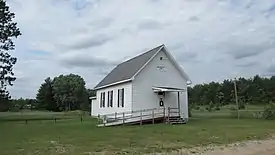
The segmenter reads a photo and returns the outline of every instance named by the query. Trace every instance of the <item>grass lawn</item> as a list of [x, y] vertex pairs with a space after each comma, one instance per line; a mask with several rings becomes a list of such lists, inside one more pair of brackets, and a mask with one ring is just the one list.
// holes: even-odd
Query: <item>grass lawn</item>
[[[161, 124], [137, 126], [127, 126], [99, 128], [94, 125], [96, 121], [86, 116], [83, 122], [80, 121], [79, 116], [75, 115], [67, 119], [59, 119], [55, 125], [54, 120], [31, 120], [26, 125], [23, 118], [21, 122], [12, 115], [13, 119], [18, 121], [12, 121], [6, 117], [0, 121], [0, 155], [27, 155], [31, 154], [40, 155], [64, 154], [76, 155], [80, 154], [85, 155], [91, 154], [97, 152], [104, 152], [107, 154], [124, 154], [128, 153], [141, 154], [152, 152], [165, 152], [187, 147], [202, 145], [206, 145], [211, 143], [218, 144], [230, 143], [236, 141], [250, 139], [261, 139], [275, 133], [275, 122], [255, 119], [241, 119], [239, 120], [226, 118], [220, 119], [191, 119], [189, 123], [184, 125], [174, 125]], [[38, 117], [34, 115], [33, 117]]]
[[[193, 117], [204, 118], [237, 118], [238, 114], [237, 111], [232, 111], [231, 112], [230, 107], [236, 107], [236, 105], [227, 105], [219, 108], [221, 109], [219, 110], [215, 110], [211, 112], [207, 111], [206, 108], [208, 106], [197, 106], [201, 108], [199, 110], [193, 109], [192, 108], [192, 113]], [[248, 105], [247, 106], [246, 104], [245, 109], [240, 110], [239, 115], [240, 118], [253, 119], [257, 118], [256, 114], [257, 112], [261, 112], [264, 110], [264, 106]]]

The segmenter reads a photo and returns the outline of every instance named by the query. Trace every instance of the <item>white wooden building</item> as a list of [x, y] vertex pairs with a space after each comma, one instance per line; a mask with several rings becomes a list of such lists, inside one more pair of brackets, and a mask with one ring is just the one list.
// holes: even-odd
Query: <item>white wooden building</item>
[[[96, 97], [91, 97], [91, 116], [102, 116], [106, 115], [111, 117], [118, 114], [128, 115], [134, 115], [134, 112], [143, 110], [152, 109], [158, 110], [163, 109], [174, 108], [178, 110], [180, 118], [188, 121], [188, 106], [187, 85], [192, 83], [191, 82], [188, 76], [163, 44], [124, 62], [118, 65], [97, 84], [94, 89], [96, 90]], [[127, 121], [134, 121], [134, 119], [130, 120]]]

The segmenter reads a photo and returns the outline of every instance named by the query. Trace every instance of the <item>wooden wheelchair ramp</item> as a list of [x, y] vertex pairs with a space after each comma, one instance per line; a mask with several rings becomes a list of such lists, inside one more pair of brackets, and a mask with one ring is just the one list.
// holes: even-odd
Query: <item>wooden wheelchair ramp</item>
[[99, 121], [97, 126], [100, 127], [114, 126], [121, 125], [126, 125], [141, 124], [139, 125], [151, 123], [153, 124], [157, 123], [178, 124], [185, 124], [187, 120], [182, 119], [180, 116], [179, 109], [177, 108], [172, 108], [168, 107], [167, 109], [163, 108], [156, 109], [146, 109], [142, 110], [125, 112], [121, 113], [114, 113], [106, 115], [98, 116]]

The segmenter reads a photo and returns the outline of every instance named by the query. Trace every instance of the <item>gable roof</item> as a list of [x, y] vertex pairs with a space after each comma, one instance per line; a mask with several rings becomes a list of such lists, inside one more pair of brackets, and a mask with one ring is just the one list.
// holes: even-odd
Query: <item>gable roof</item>
[[128, 60], [118, 65], [101, 81], [95, 86], [95, 89], [99, 88], [103, 86], [111, 84], [117, 82], [127, 80], [132, 78], [135, 74], [158, 50], [160, 50], [163, 45], [161, 45], [159, 46], [154, 48], [146, 52]]
[[146, 52], [128, 60], [118, 65], [94, 87], [94, 89], [98, 89], [121, 83], [132, 81], [135, 76], [149, 63], [160, 50], [164, 48], [165, 53], [168, 55], [177, 69], [179, 69], [185, 79], [189, 80], [189, 77], [184, 72], [171, 55], [167, 50], [163, 44], [150, 50]]

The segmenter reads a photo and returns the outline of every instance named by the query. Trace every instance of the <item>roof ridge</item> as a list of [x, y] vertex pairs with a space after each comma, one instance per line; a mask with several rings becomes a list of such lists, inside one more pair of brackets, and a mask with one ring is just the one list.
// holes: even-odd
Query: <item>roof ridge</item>
[[141, 53], [129, 59], [124, 61], [125, 62], [120, 63], [119, 65], [124, 63], [127, 62], [131, 61], [131, 60], [143, 55], [144, 55], [149, 52], [153, 50], [161, 47], [165, 45], [163, 44], [162, 44], [158, 46], [150, 49], [148, 50], [146, 50], [146, 52]]

